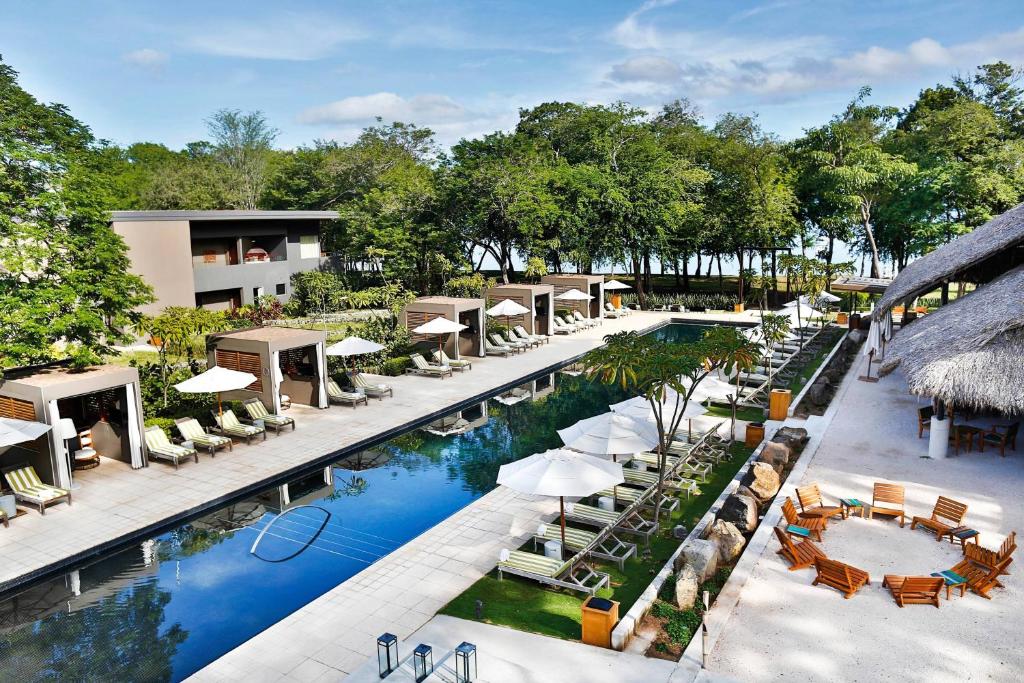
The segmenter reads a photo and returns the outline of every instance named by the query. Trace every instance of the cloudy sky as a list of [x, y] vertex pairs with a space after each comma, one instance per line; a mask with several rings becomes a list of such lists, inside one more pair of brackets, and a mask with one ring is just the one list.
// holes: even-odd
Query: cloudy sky
[[621, 99], [652, 109], [678, 96], [689, 97], [711, 118], [727, 111], [758, 112], [764, 125], [786, 138], [825, 120], [850, 100], [860, 85], [872, 85], [877, 101], [906, 106], [921, 88], [996, 58], [1024, 65], [1024, 17], [1019, 0], [953, 1], [919, 0], [768, 0], [763, 2], [658, 0], [644, 2], [547, 0], [543, 2], [452, 0], [445, 2], [327, 2], [95, 0], [81, 3], [35, 0], [31, 3], [7, 3], [0, 25], [0, 55], [21, 74], [22, 84], [43, 100], [64, 102], [102, 137], [121, 143], [150, 139], [176, 147], [205, 136], [204, 118], [220, 107], [263, 110], [281, 132], [280, 145], [288, 148], [318, 138], [349, 139], [376, 116], [430, 126], [444, 143], [514, 125], [518, 108], [553, 100], [608, 102]]

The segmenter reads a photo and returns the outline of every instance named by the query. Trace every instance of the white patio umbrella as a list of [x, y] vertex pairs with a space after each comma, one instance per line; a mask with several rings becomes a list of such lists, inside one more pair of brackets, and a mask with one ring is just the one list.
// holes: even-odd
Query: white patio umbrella
[[798, 303], [816, 306], [823, 304], [837, 303], [842, 300], [839, 297], [827, 292], [822, 292], [812, 299], [805, 295], [801, 295], [798, 299], [788, 302], [783, 306], [787, 308], [796, 306]]
[[10, 418], [0, 417], [0, 448], [35, 440], [50, 430], [51, 426], [43, 423]]
[[877, 321], [872, 321], [870, 325], [866, 340], [863, 347], [863, 354], [869, 357], [867, 372], [866, 376], [858, 378], [867, 381], [878, 381], [876, 377], [871, 377], [871, 366], [874, 360], [875, 355], [882, 350], [883, 344], [882, 325]]
[[[708, 375], [699, 382], [691, 398], [693, 400], [704, 401], [708, 399], [713, 399], [722, 400], [726, 399], [731, 395], [735, 395], [737, 391], [735, 386], [713, 375]], [[684, 385], [688, 387], [691, 380], [688, 378], [682, 378]]]
[[[656, 424], [656, 420], [654, 410], [648, 400], [641, 395], [615, 404], [610, 405], [611, 411], [638, 420]], [[688, 433], [692, 432], [692, 418], [705, 414], [708, 410], [697, 401], [689, 400], [684, 408], [680, 419], [688, 419]], [[676, 416], [676, 392], [669, 390], [662, 402], [662, 407], [663, 418], [667, 418], [668, 425], [675, 421]]]
[[565, 523], [564, 496], [583, 497], [624, 482], [621, 465], [581, 453], [564, 449], [553, 449], [501, 466], [496, 482], [521, 493], [533, 495], [558, 496], [560, 505], [560, 520], [562, 547], [565, 548]]
[[232, 370], [219, 366], [214, 366], [206, 371], [189, 379], [175, 385], [175, 389], [183, 393], [216, 393], [218, 402], [218, 414], [223, 415], [221, 396], [222, 392], [243, 389], [256, 381], [256, 376], [250, 373]]
[[[462, 330], [467, 328], [467, 326], [450, 320], [442, 316], [430, 320], [426, 323], [415, 328], [412, 331], [417, 334], [427, 335], [431, 336], [435, 335], [439, 337], [439, 352], [443, 350], [443, 344], [444, 336], [453, 333], [457, 334]], [[456, 339], [456, 348], [458, 348], [458, 343]]]
[[[352, 357], [365, 354], [379, 352], [385, 348], [383, 345], [357, 336], [350, 336], [337, 343], [331, 345], [326, 348], [325, 353], [329, 356]], [[355, 361], [353, 359], [353, 371]]]
[[581, 420], [569, 427], [557, 431], [559, 436], [568, 448], [594, 455], [611, 455], [615, 461], [617, 455], [632, 454], [649, 450], [656, 447], [659, 442], [657, 431], [654, 425], [646, 420], [639, 421], [627, 415], [613, 412], [609, 412]]
[[506, 321], [506, 329], [510, 329], [510, 317], [529, 313], [529, 309], [515, 301], [508, 299], [504, 299], [486, 311], [487, 314], [493, 317], [504, 316]]
[[632, 289], [632, 287], [620, 281], [615, 280], [611, 280], [604, 283], [604, 288], [606, 291], [625, 290]]
[[555, 299], [565, 301], [588, 301], [593, 299], [594, 297], [577, 289], [573, 288], [566, 291], [554, 297]]

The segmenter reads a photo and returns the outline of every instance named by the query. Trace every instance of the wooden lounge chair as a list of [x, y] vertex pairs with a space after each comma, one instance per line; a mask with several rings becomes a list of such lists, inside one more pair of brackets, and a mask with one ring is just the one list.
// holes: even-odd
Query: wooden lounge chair
[[233, 450], [233, 440], [221, 435], [208, 433], [206, 429], [194, 418], [180, 418], [175, 420], [176, 426], [183, 440], [192, 442], [197, 447], [203, 447], [209, 449], [210, 456], [215, 457], [216, 451], [222, 448]]
[[937, 541], [941, 541], [946, 534], [960, 526], [967, 509], [967, 505], [945, 497], [939, 496], [930, 517], [914, 516], [912, 520], [911, 529], [915, 529], [918, 524], [935, 532]]
[[1005, 573], [1008, 566], [1012, 561], [1012, 557], [1008, 556], [991, 564], [994, 553], [977, 545], [965, 545], [963, 559], [947, 571], [963, 578], [963, 583], [973, 592], [987, 599], [991, 599], [989, 592], [996, 587], [1004, 587], [998, 578]]
[[902, 529], [905, 524], [905, 512], [904, 508], [905, 490], [902, 485], [875, 482], [873, 490], [872, 504], [868, 507], [868, 516], [871, 520], [876, 513], [885, 516], [898, 517]]
[[610, 527], [622, 532], [640, 536], [644, 538], [645, 542], [649, 542], [650, 536], [659, 529], [652, 521], [644, 519], [633, 509], [628, 509], [620, 513], [601, 509], [596, 507], [579, 503], [565, 505], [566, 518], [575, 520], [582, 523], [603, 528]]
[[239, 420], [232, 410], [224, 410], [222, 414], [213, 413], [214, 419], [221, 433], [227, 436], [234, 438], [245, 439], [247, 444], [251, 444], [253, 438], [259, 436], [266, 440], [266, 429], [254, 425], [244, 424]]
[[944, 578], [937, 577], [885, 575], [882, 586], [889, 589], [897, 605], [901, 608], [908, 604], [932, 604], [938, 609], [941, 592], [944, 586]]
[[517, 325], [513, 327], [513, 331], [523, 340], [532, 340], [538, 343], [549, 343], [550, 339], [547, 335], [541, 335], [531, 334], [521, 325]]
[[265, 427], [273, 429], [278, 436], [283, 428], [289, 426], [294, 431], [296, 424], [293, 418], [270, 413], [266, 408], [260, 399], [254, 398], [243, 400], [243, 405], [252, 420], [262, 420]]
[[413, 368], [406, 368], [404, 373], [418, 375], [438, 377], [443, 378], [452, 376], [453, 372], [451, 366], [443, 366], [429, 365], [420, 353], [414, 353], [409, 356], [413, 364]]
[[435, 362], [440, 366], [447, 366], [460, 372], [472, 369], [472, 362], [464, 359], [451, 359], [442, 348], [432, 352], [432, 356]]
[[802, 539], [795, 543], [789, 534], [781, 527], [775, 527], [774, 531], [781, 547], [777, 553], [783, 556], [790, 564], [789, 570], [793, 571], [813, 566], [817, 558], [826, 558], [825, 553], [809, 539]]
[[797, 512], [791, 498], [787, 497], [782, 506], [782, 512], [787, 524], [786, 530], [789, 534], [802, 538], [812, 537], [819, 542], [822, 540], [821, 532], [827, 528], [827, 518], [814, 516], [801, 518]]
[[356, 389], [362, 389], [367, 396], [377, 398], [381, 401], [385, 396], [389, 396], [393, 397], [393, 390], [390, 385], [382, 383], [370, 383], [363, 374], [359, 372], [355, 372], [350, 375], [350, 380]]
[[485, 337], [484, 340], [486, 356], [498, 356], [507, 357], [517, 352], [516, 350], [506, 345], [502, 345], [498, 346], [491, 342], [491, 340]]
[[[970, 561], [986, 569], [992, 569], [996, 567], [1002, 567], [1005, 571], [1005, 567], [1012, 561], [1012, 555], [1016, 548], [1016, 532], [1011, 532], [1004, 541], [999, 550], [995, 551], [979, 546], [975, 546], [971, 553]], [[1009, 558], [1010, 562], [1006, 562]]]
[[801, 517], [805, 518], [815, 516], [829, 518], [836, 516], [843, 516], [845, 513], [842, 507], [828, 506], [824, 505], [823, 498], [816, 482], [802, 487], [798, 487], [796, 491], [798, 500], [801, 508]]
[[17, 501], [23, 502], [35, 506], [41, 514], [45, 515], [46, 507], [64, 502], [71, 506], [72, 496], [71, 491], [43, 483], [31, 464], [20, 464], [3, 470], [4, 475]]
[[812, 585], [823, 584], [835, 588], [844, 594], [844, 599], [850, 599], [863, 585], [870, 585], [870, 579], [867, 572], [844, 563], [823, 557], [819, 557], [814, 560], [817, 573]]
[[[585, 551], [589, 555], [596, 558], [614, 562], [618, 565], [621, 571], [624, 567], [624, 561], [636, 555], [636, 545], [624, 542], [610, 532], [597, 532], [566, 526], [565, 531], [565, 544], [567, 548], [576, 552]], [[557, 524], [540, 524], [534, 537], [534, 544], [535, 550], [538, 542], [551, 541], [561, 541], [561, 527]]]
[[150, 459], [159, 460], [166, 460], [172, 462], [176, 471], [182, 460], [194, 459], [195, 463], [199, 462], [198, 453], [195, 448], [189, 448], [171, 443], [163, 429], [157, 426], [153, 426], [145, 429], [144, 436]]
[[550, 585], [588, 593], [593, 595], [601, 588], [609, 584], [610, 578], [608, 574], [595, 571], [585, 564], [578, 555], [568, 561], [564, 561], [537, 554], [515, 550], [501, 549], [497, 569], [500, 581], [505, 573], [512, 574]]
[[980, 434], [980, 444], [979, 451], [983, 452], [986, 444], [999, 447], [1001, 457], [1005, 457], [1005, 451], [1008, 445], [1014, 451], [1016, 451], [1016, 441], [1019, 425], [1017, 422], [1007, 425], [996, 425]]

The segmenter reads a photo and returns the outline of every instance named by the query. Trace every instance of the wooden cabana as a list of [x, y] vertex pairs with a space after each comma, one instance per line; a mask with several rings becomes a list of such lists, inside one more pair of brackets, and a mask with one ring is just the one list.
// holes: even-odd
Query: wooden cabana
[[485, 292], [488, 307], [494, 306], [504, 299], [509, 299], [527, 308], [529, 312], [519, 316], [512, 316], [508, 322], [512, 325], [523, 325], [531, 334], [540, 335], [550, 335], [554, 334], [552, 315], [556, 303], [554, 299], [555, 293], [555, 285], [547, 284], [506, 284], [489, 288]]
[[481, 298], [469, 298], [438, 296], [418, 297], [405, 306], [400, 316], [400, 321], [410, 332], [412, 342], [428, 354], [439, 345], [437, 336], [415, 334], [411, 331], [437, 317], [443, 317], [466, 326], [466, 329], [457, 334], [448, 335], [448, 339], [444, 341], [445, 352], [454, 359], [464, 355], [484, 357], [486, 353], [484, 342], [486, 331], [486, 301]]
[[571, 289], [575, 289], [590, 294], [593, 298], [588, 301], [569, 301], [555, 300], [555, 309], [576, 309], [586, 318], [604, 318], [604, 277], [600, 275], [586, 274], [554, 274], [541, 276], [541, 283], [553, 285], [555, 297]]
[[326, 335], [324, 331], [271, 326], [267, 326], [210, 335], [207, 338], [208, 362], [210, 366], [219, 365], [229, 369], [252, 373], [258, 379], [246, 389], [223, 393], [223, 399], [237, 400], [258, 397], [271, 412], [280, 413], [282, 395], [289, 397], [291, 403], [328, 408], [327, 386]]

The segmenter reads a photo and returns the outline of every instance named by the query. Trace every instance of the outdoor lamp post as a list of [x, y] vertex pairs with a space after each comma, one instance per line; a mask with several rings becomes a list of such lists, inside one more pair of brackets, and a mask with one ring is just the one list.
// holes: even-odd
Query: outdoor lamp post
[[398, 665], [398, 656], [397, 637], [390, 633], [385, 633], [377, 638], [377, 647], [379, 674], [381, 679], [387, 677]]
[[462, 642], [455, 650], [455, 661], [456, 683], [471, 683], [477, 678], [477, 665], [476, 646], [468, 642]]
[[434, 668], [432, 654], [432, 649], [430, 645], [422, 644], [418, 644], [413, 652], [413, 660], [414, 676], [417, 683], [419, 683], [432, 673]]
[[57, 431], [59, 436], [64, 443], [65, 447], [65, 452], [68, 470], [69, 484], [69, 488], [76, 491], [80, 486], [74, 479], [72, 473], [74, 466], [70, 445], [70, 441], [78, 438], [78, 432], [73, 420], [69, 418], [61, 418], [58, 424]]

